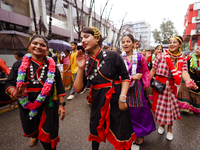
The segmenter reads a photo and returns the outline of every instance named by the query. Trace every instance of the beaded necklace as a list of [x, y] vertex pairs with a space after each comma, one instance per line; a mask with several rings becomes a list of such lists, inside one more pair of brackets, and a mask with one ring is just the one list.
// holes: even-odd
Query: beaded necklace
[[[91, 66], [90, 67], [88, 72], [87, 72], [89, 65], [88, 66], [89, 62], [88, 63], [89, 60], [88, 58], [88, 61], [86, 61], [85, 71], [85, 75], [87, 78], [87, 80], [92, 80], [96, 75], [97, 77], [97, 74], [100, 69], [105, 63], [105, 62], [103, 59], [97, 68], [95, 69], [94, 70], [93, 74], [89, 75], [89, 73], [90, 73], [96, 59], [96, 58], [100, 52], [101, 50], [100, 48], [99, 50], [95, 56]], [[105, 50], [101, 51], [103, 52], [103, 57], [106, 57], [107, 55]]]

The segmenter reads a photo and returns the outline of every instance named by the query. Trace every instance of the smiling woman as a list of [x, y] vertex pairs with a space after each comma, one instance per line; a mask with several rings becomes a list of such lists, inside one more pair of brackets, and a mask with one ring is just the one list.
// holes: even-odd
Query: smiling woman
[[48, 50], [48, 43], [46, 39], [42, 36], [38, 35], [34, 35], [29, 42], [28, 48], [32, 54], [29, 53], [24, 56], [22, 60], [17, 61], [13, 66], [7, 80], [6, 85], [6, 90], [11, 96], [19, 100], [20, 117], [22, 124], [24, 132], [24, 136], [28, 137], [32, 137], [30, 144], [31, 147], [37, 144], [38, 139], [40, 140], [45, 150], [56, 149], [56, 146], [59, 141], [58, 132], [58, 114], [61, 114], [61, 120], [63, 120], [65, 116], [64, 101], [65, 92], [59, 71], [55, 64], [54, 60], [46, 55], [46, 51]]
[[[92, 104], [91, 111], [90, 124], [90, 128], [89, 141], [92, 141], [92, 150], [98, 150], [100, 141], [105, 143], [106, 139], [113, 145], [116, 150], [128, 150], [132, 147], [132, 143], [136, 138], [132, 126], [130, 115], [127, 105], [126, 100], [126, 95], [128, 90], [129, 84], [129, 78], [128, 73], [122, 59], [116, 52], [108, 50], [102, 50], [102, 38], [101, 33], [95, 26], [90, 28], [84, 28], [81, 33], [82, 44], [86, 52], [90, 52], [89, 59], [87, 61], [82, 51], [78, 51], [76, 58], [78, 66], [78, 71], [74, 86], [77, 92], [81, 92], [84, 88], [89, 80], [91, 84], [91, 89], [88, 96], [89, 100]], [[119, 80], [119, 76], [121, 76], [122, 82]]]
[[181, 81], [181, 76], [185, 82], [186, 80], [186, 83], [192, 83], [192, 86], [190, 88], [194, 89], [198, 88], [196, 84], [192, 82], [188, 72], [186, 59], [182, 57], [182, 55], [180, 51], [181, 49], [182, 41], [183, 43], [182, 37], [178, 36], [174, 36], [170, 38], [169, 43], [169, 49], [164, 52], [166, 53], [162, 53], [157, 56], [153, 65], [153, 67], [151, 70], [151, 80], [154, 76], [156, 72], [156, 80], [165, 84], [166, 84], [165, 90], [161, 93], [157, 92], [158, 91], [153, 90], [153, 102], [152, 109], [155, 115], [155, 119], [160, 125], [161, 126], [157, 129], [159, 134], [163, 134], [165, 130], [165, 125], [168, 125], [167, 136], [165, 137], [169, 140], [172, 140], [173, 138], [172, 130], [172, 126], [175, 120], [181, 119], [180, 111], [178, 102], [177, 97], [177, 87], [180, 85]]

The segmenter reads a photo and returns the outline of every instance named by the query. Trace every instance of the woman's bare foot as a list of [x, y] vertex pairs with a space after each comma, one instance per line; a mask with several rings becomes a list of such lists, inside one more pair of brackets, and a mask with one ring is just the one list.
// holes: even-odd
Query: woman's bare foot
[[13, 110], [15, 107], [15, 102], [11, 102], [10, 105], [9, 110]]
[[141, 145], [143, 142], [143, 137], [138, 137], [135, 143], [138, 145]]
[[31, 146], [29, 147], [31, 147], [35, 146], [38, 142], [38, 138], [32, 138], [29, 145]]

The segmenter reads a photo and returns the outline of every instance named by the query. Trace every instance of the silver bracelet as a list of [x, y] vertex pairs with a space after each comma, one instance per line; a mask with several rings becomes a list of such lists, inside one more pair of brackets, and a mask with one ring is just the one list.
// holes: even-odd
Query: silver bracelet
[[124, 103], [125, 102], [127, 101], [125, 100], [120, 100], [119, 98], [119, 101]]
[[118, 97], [124, 97], [126, 100], [126, 95], [121, 95]]

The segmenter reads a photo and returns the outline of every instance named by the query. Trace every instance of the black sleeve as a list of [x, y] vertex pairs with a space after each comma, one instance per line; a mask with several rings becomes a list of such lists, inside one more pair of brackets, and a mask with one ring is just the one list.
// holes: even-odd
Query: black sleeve
[[82, 90], [78, 91], [74, 88], [77, 93], [79, 93], [83, 91], [87, 85], [87, 84], [89, 81], [88, 82], [86, 75], [85, 77], [85, 73], [84, 71], [83, 80], [83, 85], [84, 83]]
[[58, 96], [66, 93], [65, 92], [65, 91], [61, 77], [60, 71], [59, 70], [57, 66], [56, 67], [55, 78], [56, 84], [57, 94]]
[[20, 67], [22, 61], [21, 60], [16, 62], [15, 62], [12, 67], [10, 74], [9, 74], [5, 84], [5, 88], [6, 90], [10, 87], [16, 87], [17, 77], [18, 72], [18, 68]]

